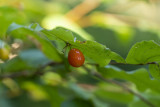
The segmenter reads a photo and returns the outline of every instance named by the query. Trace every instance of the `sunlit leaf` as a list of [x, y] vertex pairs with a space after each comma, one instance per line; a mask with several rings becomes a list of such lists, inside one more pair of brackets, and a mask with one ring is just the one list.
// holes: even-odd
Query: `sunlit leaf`
[[60, 62], [61, 62], [61, 57], [54, 45], [53, 46], [52, 42], [42, 35], [40, 31], [43, 29], [37, 24], [32, 24], [28, 26], [24, 26], [13, 23], [13, 24], [10, 25], [7, 32], [9, 34], [14, 31], [20, 30], [23, 31], [23, 35], [32, 36], [38, 40], [41, 45], [41, 49], [44, 54], [49, 58], [55, 61]]
[[160, 45], [156, 43], [153, 41], [141, 41], [143, 42], [139, 42], [132, 46], [132, 48], [130, 50], [126, 59], [126, 62], [132, 64], [147, 64], [145, 63], [160, 61]]
[[42, 22], [42, 26], [47, 29], [51, 29], [49, 30], [56, 28], [56, 27], [60, 27], [60, 26], [68, 29], [69, 30], [70, 30], [77, 33], [78, 36], [76, 37], [80, 40], [93, 40], [93, 37], [82, 29], [79, 25], [69, 19], [63, 15], [59, 15], [61, 14], [57, 15], [50, 15], [45, 17]]
[[[105, 46], [94, 41], [79, 41], [74, 38], [74, 34], [69, 30], [64, 29], [66, 28], [58, 28], [51, 30], [47, 30], [40, 28], [42, 27], [37, 26], [39, 30], [35, 30], [36, 28], [35, 26], [33, 30], [33, 27], [31, 26], [28, 27], [24, 26], [19, 27], [19, 25], [13, 24], [9, 27], [8, 33], [14, 30], [14, 28], [12, 27], [16, 26], [18, 28], [23, 28], [29, 30], [36, 32], [36, 35], [34, 35], [40, 42], [40, 43], [44, 44], [46, 38], [48, 40], [49, 38], [49, 43], [47, 41], [47, 44], [49, 44], [51, 44], [51, 40], [60, 40], [70, 44], [74, 47], [79, 49], [83, 52], [85, 56], [92, 60], [96, 63], [100, 65], [100, 66], [104, 66], [108, 64], [111, 60], [114, 60], [120, 63], [125, 63], [124, 59], [119, 55], [113, 52]], [[44, 47], [44, 50], [47, 48], [52, 48], [52, 46], [48, 46]], [[48, 52], [47, 56], [50, 57], [49, 53]], [[43, 33], [44, 35], [40, 34]], [[58, 57], [53, 57], [56, 58]], [[45, 44], [45, 45], [43, 46], [47, 45]], [[55, 53], [54, 55], [56, 55]]]
[[0, 33], [0, 38], [4, 37], [6, 33], [8, 27], [11, 23], [16, 22], [22, 24], [26, 23], [27, 21], [26, 17], [25, 17], [24, 13], [23, 13], [19, 10], [15, 8], [11, 7], [3, 6], [4, 7], [0, 7], [0, 30], [1, 28]]

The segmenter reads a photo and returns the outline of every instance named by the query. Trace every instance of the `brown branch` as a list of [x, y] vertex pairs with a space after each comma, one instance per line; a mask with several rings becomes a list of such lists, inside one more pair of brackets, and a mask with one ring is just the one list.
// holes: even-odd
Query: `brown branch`
[[138, 93], [129, 88], [125, 85], [118, 81], [107, 79], [100, 74], [101, 73], [89, 71], [91, 70], [87, 68], [88, 67], [83, 66], [86, 70], [86, 71], [99, 79], [109, 83], [117, 85], [123, 88], [123, 89], [136, 96], [140, 99], [146, 104], [151, 107], [155, 107], [151, 102], [142, 96]]
[[100, 1], [98, 0], [84, 0], [83, 2], [79, 4], [74, 8], [66, 14], [67, 17], [73, 21], [77, 21], [78, 20], [91, 11], [100, 5]]

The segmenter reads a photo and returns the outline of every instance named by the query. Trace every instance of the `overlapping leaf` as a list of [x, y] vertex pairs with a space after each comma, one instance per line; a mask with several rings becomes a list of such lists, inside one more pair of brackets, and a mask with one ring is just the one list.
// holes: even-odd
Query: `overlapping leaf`
[[121, 70], [118, 68], [112, 66], [108, 66], [105, 68], [99, 68], [99, 70], [103, 75], [104, 76], [108, 78], [111, 78], [120, 79], [132, 82], [137, 85], [135, 86], [141, 91], [148, 90], [146, 89], [151, 89], [155, 91], [160, 92], [160, 87], [154, 87], [157, 86], [159, 85], [159, 81], [157, 80], [151, 80], [148, 73], [146, 69], [142, 68], [143, 69], [139, 69], [135, 71], [133, 71], [129, 73], [125, 72], [126, 71]]
[[150, 64], [149, 66], [149, 70], [154, 79], [160, 79], [160, 67], [159, 63], [155, 64]]
[[70, 43], [72, 46], [73, 47], [80, 49], [84, 54], [86, 56], [89, 58], [102, 66], [108, 65], [107, 64], [111, 61], [109, 60], [114, 60], [121, 63], [125, 63], [124, 59], [119, 55], [113, 52], [108, 48], [105, 46], [94, 41], [81, 41], [75, 40], [74, 36], [72, 32], [67, 30], [63, 28], [56, 28], [58, 29], [54, 29], [50, 31], [44, 30], [42, 30], [43, 34], [44, 32], [48, 38], [52, 38], [55, 37], [61, 40], [62, 40], [67, 43]]
[[20, 56], [18, 56], [3, 64], [1, 64], [1, 70], [4, 72], [19, 72], [25, 70], [29, 70], [37, 68], [49, 62], [50, 60], [45, 57], [41, 51], [37, 50], [27, 50], [22, 52], [18, 55]]
[[[124, 59], [119, 55], [113, 52], [105, 46], [98, 43], [94, 41], [87, 41], [83, 42], [79, 41], [74, 38], [74, 34], [69, 30], [67, 30], [64, 28], [58, 28], [51, 30], [47, 30], [43, 29], [39, 26], [35, 27], [34, 25], [30, 25], [29, 27], [13, 24], [9, 27], [8, 32], [8, 33], [14, 30], [19, 28], [23, 28], [34, 32], [35, 34], [35, 32], [39, 34], [40, 32], [40, 35], [36, 35], [36, 37], [39, 41], [39, 37], [37, 36], [44, 36], [42, 37], [46, 38], [46, 36], [49, 41], [54, 40], [61, 40], [67, 43], [71, 44], [71, 46], [79, 49], [84, 53], [85, 57], [87, 57], [94, 61], [96, 63], [102, 66], [104, 66], [108, 64], [111, 60], [114, 60], [121, 63], [125, 63]], [[48, 48], [48, 45], [47, 47], [44, 48]]]
[[152, 41], [145, 41], [139, 42], [132, 46], [132, 48], [130, 50], [126, 59], [126, 62], [130, 64], [147, 64], [145, 63], [160, 61], [160, 45], [151, 40]]
[[60, 55], [55, 47], [52, 43], [53, 42], [51, 42], [41, 34], [40, 33], [42, 32], [39, 32], [43, 29], [37, 24], [32, 24], [29, 26], [24, 26], [13, 23], [14, 24], [9, 25], [11, 26], [9, 27], [7, 32], [8, 34], [14, 31], [20, 30], [21, 31], [22, 31], [25, 36], [28, 35], [28, 36], [32, 36], [37, 39], [40, 43], [41, 45], [41, 49], [46, 56], [51, 59], [57, 62], [61, 62], [62, 60]]

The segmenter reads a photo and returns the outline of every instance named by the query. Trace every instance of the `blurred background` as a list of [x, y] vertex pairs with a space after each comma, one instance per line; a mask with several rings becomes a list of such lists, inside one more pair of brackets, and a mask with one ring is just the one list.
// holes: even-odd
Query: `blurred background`
[[[153, 40], [160, 44], [160, 38], [159, 40], [160, 32], [160, 5], [160, 0], [0, 0], [0, 35], [5, 41], [6, 37], [6, 32], [9, 25], [14, 22], [24, 25], [28, 25], [32, 23], [39, 23], [43, 28], [48, 29], [52, 29], [58, 26], [66, 27], [77, 33], [83, 37], [88, 40], [94, 40], [104, 45], [105, 45], [113, 51], [119, 54], [125, 59], [132, 45], [143, 40]], [[115, 86], [110, 86], [110, 84], [104, 85], [104, 83], [98, 84], [99, 81], [94, 78], [82, 73], [78, 74], [74, 73], [69, 74], [65, 74], [66, 77], [61, 73], [66, 70], [64, 67], [59, 66], [55, 68], [60, 74], [49, 72], [44, 75], [40, 77], [23, 78], [15, 79], [7, 78], [0, 80], [0, 107], [83, 107], [126, 107], [134, 100], [134, 96], [128, 93], [117, 93], [123, 90]], [[20, 50], [26, 48], [31, 47], [27, 40], [26, 40], [21, 37], [21, 39], [15, 39], [14, 42], [8, 44], [13, 48]], [[128, 71], [137, 69], [139, 66], [127, 66], [119, 65], [120, 68]], [[115, 89], [115, 93], [108, 89], [107, 86]], [[11, 58], [16, 56], [16, 54], [9, 55]], [[65, 83], [67, 79], [74, 81]], [[101, 88], [96, 87], [97, 83]], [[78, 71], [82, 71], [79, 68]], [[46, 83], [48, 85], [43, 85]], [[130, 107], [135, 107], [133, 105]]]

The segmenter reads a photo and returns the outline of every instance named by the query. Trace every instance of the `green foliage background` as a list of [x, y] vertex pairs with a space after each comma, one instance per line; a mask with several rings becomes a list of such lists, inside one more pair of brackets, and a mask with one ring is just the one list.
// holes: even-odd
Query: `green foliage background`
[[[127, 0], [122, 1], [120, 0], [95, 0], [91, 1], [87, 0], [9, 0], [0, 0], [0, 48], [6, 48], [11, 50], [9, 60], [5, 61], [0, 60], [0, 107], [83, 107], [158, 107], [160, 104], [160, 89], [159, 85], [160, 73], [160, 69], [159, 65], [160, 59], [159, 18], [158, 20], [159, 15], [158, 11], [160, 2], [152, 0], [141, 0], [137, 1]], [[67, 54], [70, 48], [76, 48], [82, 51], [86, 59], [83, 67], [75, 68], [70, 66], [67, 59]], [[71, 46], [64, 48], [68, 42]]]

